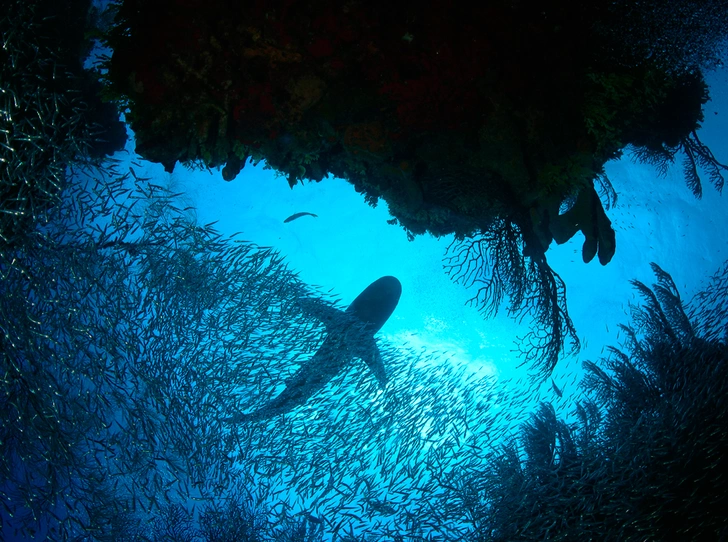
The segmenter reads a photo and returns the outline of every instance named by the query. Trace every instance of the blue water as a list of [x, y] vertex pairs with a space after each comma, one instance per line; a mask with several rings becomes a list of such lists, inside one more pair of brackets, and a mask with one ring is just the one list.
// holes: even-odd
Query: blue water
[[[174, 191], [183, 191], [196, 208], [200, 223], [217, 222], [215, 227], [227, 235], [242, 231], [241, 238], [278, 249], [304, 282], [334, 290], [346, 304], [372, 281], [382, 275], [393, 274], [402, 281], [404, 293], [395, 313], [380, 334], [390, 339], [450, 352], [476, 367], [484, 367], [503, 378], [522, 377], [511, 349], [520, 329], [504, 315], [485, 321], [467, 302], [474, 294], [453, 283], [442, 270], [442, 258], [452, 239], [420, 236], [410, 243], [402, 229], [385, 223], [390, 218], [384, 201], [371, 209], [346, 181], [334, 178], [289, 188], [286, 182], [261, 166], [248, 165], [234, 182], [223, 182], [219, 171], [192, 173], [179, 166], [168, 177], [159, 165], [149, 165], [140, 175], [169, 179]], [[608, 163], [605, 169], [618, 194], [617, 206], [607, 213], [616, 231], [618, 250], [609, 265], [581, 262], [581, 234], [560, 246], [553, 243], [547, 255], [549, 263], [566, 282], [569, 311], [584, 346], [577, 360], [598, 358], [604, 345], [617, 343], [616, 324], [625, 322], [627, 305], [634, 297], [629, 281], [635, 279], [651, 284], [654, 278], [649, 263], [656, 262], [671, 274], [687, 300], [728, 258], [728, 200], [704, 179], [704, 197], [697, 200], [685, 185], [679, 160], [663, 179], [658, 177], [654, 168], [634, 162], [627, 152], [621, 160]], [[721, 163], [728, 162], [728, 142], [725, 137], [728, 110], [728, 68], [706, 74], [712, 100], [704, 108], [705, 120], [699, 135]], [[316, 213], [319, 218], [305, 217], [284, 224], [286, 217], [302, 211]]]
[[[488, 404], [492, 416], [514, 431], [541, 399], [554, 401], [559, 412], [568, 413], [581, 375], [581, 361], [600, 358], [605, 346], [619, 343], [618, 324], [628, 322], [628, 304], [637, 301], [629, 280], [636, 279], [650, 285], [655, 279], [649, 264], [654, 261], [671, 274], [685, 300], [689, 300], [728, 258], [728, 200], [705, 181], [703, 198], [698, 201], [686, 187], [678, 164], [662, 179], [650, 167], [633, 163], [628, 156], [607, 166], [606, 171], [619, 196], [617, 206], [607, 212], [617, 234], [617, 252], [608, 266], [582, 263], [580, 234], [563, 246], [552, 246], [547, 259], [567, 285], [568, 307], [583, 347], [577, 355], [560, 360], [552, 381], [565, 392], [561, 399], [553, 394], [551, 379], [534, 391], [526, 368], [514, 352], [514, 342], [528, 330], [503, 314], [486, 320], [467, 302], [473, 293], [453, 283], [443, 271], [442, 260], [451, 238], [435, 239], [421, 236], [410, 242], [402, 228], [386, 224], [390, 216], [384, 202], [371, 209], [347, 182], [334, 178], [289, 188], [285, 179], [260, 166], [248, 165], [233, 182], [224, 182], [219, 171], [189, 171], [178, 165], [172, 175], [134, 155], [131, 141], [127, 153], [117, 154], [120, 172], [132, 167], [136, 175], [180, 193], [184, 205], [194, 206], [198, 224], [213, 223], [223, 237], [233, 236], [262, 247], [274, 247], [302, 282], [337, 297], [344, 308], [372, 281], [385, 275], [397, 276], [404, 290], [397, 309], [377, 336], [393, 347], [426, 353], [424, 362], [416, 364], [418, 375], [432, 374], [435, 378], [396, 383], [399, 388], [423, 386], [423, 400], [406, 406], [410, 416], [421, 407], [421, 415], [444, 419], [446, 413], [427, 409], [451, 407], [459, 416], [475, 405]], [[705, 106], [705, 121], [699, 135], [721, 163], [728, 163], [728, 69], [707, 74], [712, 101]], [[278, 514], [285, 503], [295, 514], [312, 504], [296, 494], [296, 482], [283, 476], [274, 480], [280, 487], [262, 503]], [[275, 426], [280, 432], [250, 438], [264, 447], [243, 449], [236, 468], [246, 472], [256, 455], [266, 453], [264, 444], [297, 435], [290, 426]], [[433, 422], [427, 422], [421, 430], [422, 438], [432, 438], [426, 446], [436, 448], [453, 435], [453, 428], [434, 431]], [[342, 393], [339, 410], [324, 413], [331, 421], [347, 410], [349, 393]], [[511, 398], [499, 404], [499, 396], [481, 388], [486, 381]], [[408, 506], [394, 493], [381, 490], [375, 493], [378, 499], [392, 498], [399, 506]], [[392, 455], [399, 449], [396, 430], [381, 441], [390, 443]], [[391, 486], [398, 477], [380, 472], [378, 483]], [[285, 224], [284, 219], [297, 212], [316, 213]], [[302, 415], [320, 421], [320, 415], [309, 409]], [[312, 510], [313, 515], [328, 513], [325, 504]], [[364, 395], [378, 401], [378, 394], [369, 387]], [[471, 428], [465, 431], [470, 437], [487, 428]], [[412, 492], [411, 500], [426, 500], [428, 496]], [[529, 397], [520, 404], [512, 399], [520, 394]], [[336, 482], [353, 484], [353, 474]], [[362, 442], [354, 446], [366, 450], [372, 443]], [[329, 438], [329, 455], [338, 455]], [[516, 403], [520, 409], [514, 413], [505, 410]], [[3, 534], [6, 540], [14, 540], [8, 528]], [[438, 400], [429, 399], [435, 384]], [[293, 460], [305, 464], [304, 454]], [[357, 383], [356, 374], [346, 384]], [[357, 437], [353, 431], [345, 439]]]
[[[421, 236], [410, 242], [402, 228], [386, 224], [390, 216], [384, 201], [373, 209], [343, 180], [333, 178], [290, 188], [285, 179], [262, 166], [248, 165], [233, 182], [224, 182], [219, 171], [190, 171], [178, 165], [172, 174], [164, 173], [161, 166], [145, 162], [134, 156], [132, 143], [129, 156], [120, 155], [123, 171], [129, 163], [138, 177], [148, 177], [182, 195], [185, 205], [194, 206], [199, 224], [212, 223], [225, 236], [232, 235], [260, 246], [276, 248], [303, 282], [335, 295], [345, 308], [370, 282], [384, 275], [394, 275], [402, 282], [403, 292], [398, 308], [377, 336], [397, 347], [425, 350], [431, 357], [422, 369], [441, 376], [441, 404], [461, 402], [479, 391], [473, 379], [492, 377], [508, 394], [529, 396], [512, 413], [513, 400], [489, 400], [491, 414], [515, 431], [541, 400], [553, 401], [560, 415], [568, 416], [581, 392], [577, 388], [582, 375], [581, 362], [603, 357], [606, 346], [620, 343], [619, 323], [629, 323], [629, 305], [637, 301], [630, 279], [652, 284], [655, 278], [649, 264], [654, 261], [671, 274], [684, 299], [689, 300], [728, 257], [728, 200], [705, 181], [703, 199], [696, 199], [686, 186], [678, 163], [661, 179], [652, 167], [633, 162], [628, 151], [621, 160], [607, 164], [606, 171], [618, 194], [618, 203], [607, 212], [616, 230], [617, 250], [614, 259], [606, 266], [582, 263], [580, 234], [562, 246], [551, 246], [547, 255], [550, 263], [566, 282], [569, 310], [583, 347], [577, 355], [560, 360], [552, 380], [564, 393], [562, 398], [555, 396], [550, 379], [535, 390], [514, 349], [514, 342], [527, 331], [526, 323], [517, 324], [502, 313], [486, 321], [468, 302], [473, 293], [452, 282], [442, 270], [443, 255], [451, 240]], [[705, 121], [699, 135], [720, 162], [728, 163], [728, 142], [725, 138], [728, 109], [728, 69], [707, 74], [712, 101], [705, 106]], [[295, 509], [306, 509], [294, 488], [287, 488], [266, 504], [274, 507], [280, 498]], [[299, 211], [316, 214], [285, 223], [286, 218]], [[448, 388], [456, 381], [466, 383], [457, 389]]]

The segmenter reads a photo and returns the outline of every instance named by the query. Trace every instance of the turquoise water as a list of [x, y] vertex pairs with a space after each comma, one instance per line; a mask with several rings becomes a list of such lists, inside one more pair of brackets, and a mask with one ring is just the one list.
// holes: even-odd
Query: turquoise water
[[[66, 396], [52, 400], [70, 426], [82, 419], [100, 431], [95, 449], [79, 437], [79, 452], [88, 462], [80, 472], [113, 472], [112, 477], [96, 485], [74, 480], [76, 507], [65, 509], [63, 498], [50, 507], [73, 532], [69, 517], [90, 518], [83, 496], [106, 492], [103, 511], [118, 517], [115, 534], [140, 530], [161, 540], [165, 527], [171, 539], [189, 539], [204, 517], [205, 506], [216, 505], [226, 525], [236, 516], [226, 505], [232, 494], [259, 511], [256, 529], [288, 540], [343, 539], [344, 532], [388, 541], [404, 529], [415, 536], [457, 540], [478, 527], [473, 510], [486, 505], [465, 501], [468, 474], [493, 464], [493, 458], [544, 400], [552, 402], [558, 415], [572, 419], [584, 360], [596, 360], [624, 337], [617, 324], [629, 322], [628, 304], [638, 302], [630, 280], [654, 283], [653, 261], [670, 273], [684, 300], [690, 300], [728, 257], [728, 201], [706, 182], [700, 201], [686, 187], [678, 164], [659, 180], [654, 170], [625, 158], [606, 167], [620, 199], [608, 213], [617, 234], [617, 254], [607, 266], [581, 262], [581, 236], [548, 251], [549, 262], [567, 285], [568, 307], [583, 347], [577, 355], [561, 359], [551, 379], [535, 384], [514, 351], [528, 328], [503, 313], [486, 320], [468, 301], [474, 293], [456, 284], [443, 272], [443, 256], [452, 239], [421, 237], [409, 242], [403, 229], [390, 225], [385, 202], [371, 209], [347, 182], [332, 178], [291, 188], [263, 165], [248, 165], [232, 183], [223, 181], [220, 171], [189, 171], [178, 165], [172, 175], [134, 155], [133, 140], [114, 166], [131, 189], [154, 194], [176, 193], [168, 203], [184, 211], [155, 210], [140, 202], [138, 219], [122, 218], [142, 225], [93, 259], [78, 252], [59, 255], [59, 246], [39, 257], [48, 278], [63, 282], [66, 272], [80, 270], [77, 281], [90, 289], [48, 286], [47, 295], [79, 295], [79, 310], [99, 319], [83, 351], [90, 357], [128, 356], [130, 376], [77, 382], [64, 390], [75, 397], [65, 411]], [[384, 391], [358, 358], [304, 405], [262, 422], [230, 424], [226, 418], [258, 408], [282, 389], [284, 381], [317, 352], [326, 333], [317, 316], [295, 305], [300, 297], [324, 300], [343, 310], [376, 278], [395, 275], [402, 285], [402, 296], [394, 312], [376, 336], [390, 380]], [[722, 164], [727, 162], [728, 71], [724, 69], [708, 75], [711, 98], [699, 136]], [[114, 223], [110, 216], [129, 205], [128, 192], [102, 212], [103, 197], [81, 182], [72, 197], [85, 199], [102, 226]], [[67, 218], [47, 228], [88, 241], [100, 230]], [[104, 265], [113, 266], [117, 290], [102, 289], [98, 302], [82, 300], [96, 292], [92, 276], [105, 277]], [[160, 507], [167, 498], [181, 508], [160, 509], [147, 495], [157, 483]], [[55, 327], [72, 337], [78, 323], [69, 315]], [[87, 393], [92, 414], [101, 422], [88, 422], [79, 411]], [[16, 520], [3, 515], [5, 539], [12, 540]], [[55, 345], [45, 353], [69, 356], [77, 348]], [[54, 519], [44, 516], [39, 537], [48, 533]], [[123, 242], [152, 244], [131, 250]], [[54, 314], [58, 305], [49, 304], [42, 314]], [[155, 249], [171, 238], [167, 253]], [[290, 221], [285, 220], [296, 213], [313, 213]], [[194, 228], [215, 222], [206, 232]], [[125, 388], [116, 399], [113, 388]]]

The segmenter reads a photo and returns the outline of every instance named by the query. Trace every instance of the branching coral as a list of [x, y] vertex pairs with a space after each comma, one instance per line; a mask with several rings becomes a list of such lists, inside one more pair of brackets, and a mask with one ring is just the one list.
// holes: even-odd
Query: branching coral
[[455, 241], [449, 246], [444, 262], [445, 270], [457, 284], [478, 289], [470, 302], [486, 316], [494, 316], [507, 299], [507, 314], [518, 321], [529, 315], [531, 320], [530, 331], [519, 339], [517, 349], [527, 362], [536, 364], [538, 375], [543, 378], [549, 377], [567, 343], [571, 353], [579, 349], [579, 341], [566, 307], [566, 288], [560, 277], [548, 264], [543, 255], [524, 256], [525, 245], [522, 232], [518, 226], [510, 221], [501, 220], [494, 222], [488, 230], [481, 231], [477, 236]]
[[687, 186], [697, 198], [702, 197], [703, 191], [699, 168], [708, 173], [710, 181], [718, 192], [722, 191], [725, 181], [724, 175], [728, 170], [728, 166], [718, 161], [712, 152], [700, 139], [697, 133], [694, 129], [673, 147], [661, 144], [655, 148], [647, 147], [634, 147], [634, 155], [637, 160], [654, 166], [660, 176], [665, 176], [678, 154], [683, 154], [683, 172]]
[[719, 162], [715, 157], [708, 147], [701, 142], [696, 132], [694, 130], [691, 134], [683, 139], [679, 148], [685, 154], [683, 166], [684, 173], [687, 185], [692, 190], [696, 197], [702, 197], [702, 184], [698, 172], [698, 165], [707, 172], [711, 182], [718, 191], [721, 192], [725, 181], [722, 173], [728, 171], [728, 166]]
[[[222, 167], [225, 180], [233, 179], [249, 156], [264, 160], [293, 186], [307, 179], [319, 181], [331, 174], [349, 181], [370, 205], [384, 198], [396, 222], [412, 237], [425, 233], [465, 238], [478, 231], [487, 236], [512, 221], [516, 241], [508, 241], [530, 259], [492, 255], [498, 266], [481, 269], [482, 278], [492, 269], [509, 277], [492, 282], [509, 286], [517, 307], [531, 306], [535, 328], [526, 340], [548, 369], [573, 331], [563, 300], [564, 286], [544, 258], [552, 241], [563, 243], [581, 231], [585, 237], [582, 258], [608, 264], [616, 250], [615, 234], [595, 187], [603, 184], [603, 166], [630, 144], [651, 156], [668, 156], [678, 144], [685, 153], [688, 184], [698, 193], [697, 167], [707, 167], [713, 182], [718, 186], [721, 167], [694, 136], [707, 95], [699, 60], [710, 63], [724, 24], [716, 22], [684, 32], [701, 38], [698, 55], [684, 43], [662, 56], [658, 47], [633, 38], [634, 51], [624, 44], [614, 28], [637, 29], [665, 9], [650, 1], [630, 10], [628, 20], [621, 21], [613, 3], [601, 0], [573, 8], [557, 1], [537, 9], [527, 3], [500, 3], [463, 11], [439, 1], [425, 4], [339, 3], [322, 0], [307, 3], [257, 2], [243, 8], [214, 0], [199, 11], [199, 0], [181, 6], [170, 0], [126, 0], [119, 5], [116, 26], [105, 35], [114, 53], [107, 66], [110, 92], [129, 106], [128, 118], [137, 136], [137, 152], [172, 169], [176, 161]], [[683, 2], [680, 10], [707, 24], [725, 5], [692, 8]], [[667, 69], [665, 58], [681, 61], [681, 70]], [[477, 250], [463, 252], [476, 258], [469, 266], [484, 260]], [[664, 38], [660, 28], [648, 28], [657, 41]], [[533, 281], [520, 289], [515, 285], [520, 280]], [[670, 34], [677, 32], [673, 16]]]
[[723, 399], [728, 391], [728, 348], [723, 334], [703, 333], [707, 329], [724, 330], [725, 283], [728, 270], [725, 266], [699, 298], [699, 312], [687, 310], [670, 275], [653, 263], [657, 281], [651, 288], [640, 282], [633, 282], [644, 303], [632, 307], [632, 325], [621, 327], [626, 337], [622, 349], [612, 348], [610, 357], [600, 363], [585, 362], [586, 376], [581, 384], [592, 397], [577, 403], [572, 425], [559, 420], [552, 406], [543, 403], [521, 432], [522, 455], [515, 443], [506, 448], [485, 475], [486, 499], [493, 503], [482, 525], [493, 540], [574, 540], [579, 539], [660, 540], [675, 537], [698, 539], [720, 539], [728, 534], [723, 510], [726, 505], [725, 479], [728, 438], [724, 430], [728, 409]]

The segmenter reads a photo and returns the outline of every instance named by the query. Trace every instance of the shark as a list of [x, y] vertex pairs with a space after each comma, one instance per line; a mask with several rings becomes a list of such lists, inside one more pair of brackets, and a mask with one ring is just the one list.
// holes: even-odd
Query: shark
[[318, 350], [285, 383], [285, 389], [277, 396], [253, 412], [237, 414], [225, 420], [233, 423], [259, 421], [278, 416], [306, 403], [314, 394], [322, 389], [355, 358], [362, 359], [382, 388], [386, 387], [387, 379], [385, 367], [374, 337], [393, 313], [400, 299], [402, 290], [400, 281], [392, 276], [385, 276], [378, 279], [365, 288], [344, 311], [311, 299], [299, 300], [305, 311], [313, 314], [322, 321], [326, 329], [326, 338]]

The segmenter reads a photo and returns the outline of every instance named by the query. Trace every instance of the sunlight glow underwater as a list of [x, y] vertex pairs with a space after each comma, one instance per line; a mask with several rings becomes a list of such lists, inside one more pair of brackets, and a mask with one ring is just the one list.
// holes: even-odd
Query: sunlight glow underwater
[[[363, 444], [364, 457], [374, 457], [375, 464], [361, 467], [364, 476], [374, 487], [383, 468], [389, 488], [366, 488], [370, 506], [384, 511], [378, 525], [387, 523], [387, 506], [405, 476], [418, 473], [417, 457], [442, 447], [445, 461], [454, 461], [453, 451], [466, 447], [486, 448], [497, 438], [507, 439], [542, 400], [551, 400], [567, 414], [582, 374], [581, 361], [598, 359], [605, 347], [619, 340], [617, 324], [626, 322], [628, 304], [636, 299], [629, 280], [654, 282], [649, 262], [656, 262], [671, 275], [687, 301], [728, 256], [728, 203], [708, 185], [703, 200], [696, 200], [685, 186], [678, 168], [656, 184], [655, 173], [646, 166], [637, 166], [625, 158], [606, 169], [621, 198], [610, 214], [616, 230], [618, 247], [614, 260], [605, 267], [581, 263], [579, 238], [549, 251], [550, 262], [568, 284], [569, 308], [585, 348], [576, 358], [562, 360], [552, 378], [565, 395], [557, 398], [550, 380], [534, 390], [526, 367], [518, 368], [512, 342], [524, 332], [503, 314], [486, 321], [467, 303], [469, 293], [451, 282], [442, 270], [442, 258], [448, 239], [417, 238], [410, 243], [402, 230], [385, 222], [389, 216], [384, 204], [372, 210], [348, 184], [335, 178], [289, 190], [285, 180], [262, 168], [249, 166], [233, 183], [224, 183], [219, 172], [190, 172], [178, 166], [172, 175], [164, 174], [159, 166], [143, 162], [132, 154], [119, 154], [121, 171], [133, 166], [136, 175], [167, 186], [194, 207], [197, 224], [213, 223], [224, 239], [239, 231], [238, 239], [273, 248], [304, 285], [325, 293], [345, 307], [372, 279], [393, 274], [403, 283], [403, 296], [397, 309], [379, 335], [393, 351], [394, 374], [408, 379], [390, 394], [379, 391], [370, 379], [362, 383], [355, 368], [340, 376], [332, 391], [301, 408], [298, 414], [272, 423], [279, 434], [303, 437], [310, 427], [333, 426], [322, 442], [300, 443], [293, 461], [317, 454], [315, 446], [347, 450], [356, 444], [341, 441], [352, 421], [347, 412], [330, 407], [336, 400], [353, 402], [358, 412], [386, 417], [386, 407], [405, 400], [407, 416], [390, 424], [366, 429], [376, 440]], [[239, 470], [265, 484], [266, 461], [248, 461], [255, 455], [284, 458], [285, 446], [266, 433], [252, 434], [219, 429], [220, 436], [245, 440], [247, 447], [238, 451]], [[320, 506], [324, 497], [297, 498], [291, 488], [301, 480], [291, 464], [275, 481], [280, 485], [267, 487], [270, 509], [292, 514]], [[721, 117], [707, 116], [701, 137], [723, 163], [728, 155]], [[712, 74], [713, 109], [725, 112], [726, 98], [714, 85], [725, 84], [726, 70]], [[325, 465], [315, 465], [307, 476], [324, 485], [334, 480], [334, 459]], [[394, 427], [417, 424], [417, 437], [427, 442], [408, 457], [411, 445]], [[421, 490], [399, 500], [411, 503], [431, 497]], [[286, 218], [298, 212], [316, 213], [285, 223]], [[355, 484], [354, 477], [343, 475], [340, 484]], [[352, 387], [362, 396], [348, 398]]]

